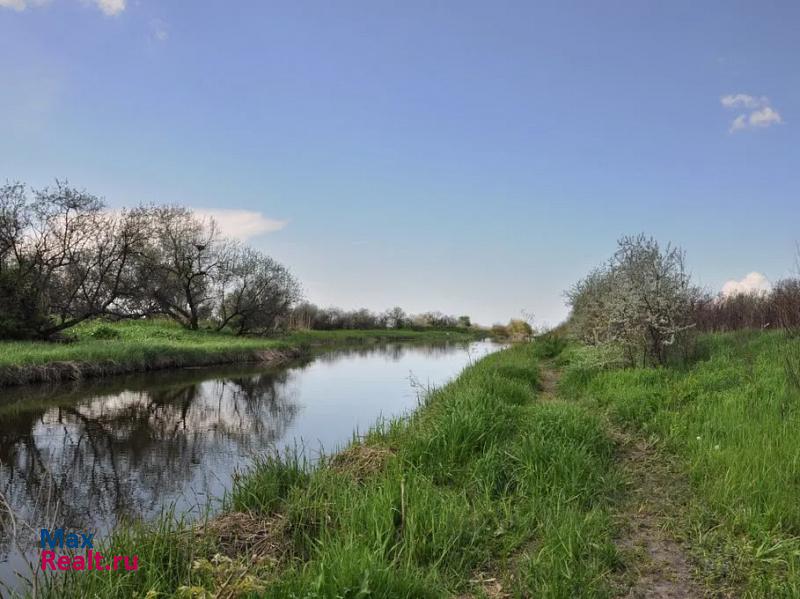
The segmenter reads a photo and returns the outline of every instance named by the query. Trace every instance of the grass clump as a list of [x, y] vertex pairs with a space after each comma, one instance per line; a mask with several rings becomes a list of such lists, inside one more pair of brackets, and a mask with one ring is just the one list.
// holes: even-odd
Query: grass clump
[[229, 501], [232, 511], [252, 511], [264, 513], [272, 513], [285, 505], [289, 492], [296, 488], [305, 486], [310, 478], [308, 464], [297, 451], [291, 451], [282, 456], [277, 454], [267, 455], [256, 459], [253, 468], [244, 476], [239, 475], [235, 478]]
[[[431, 393], [413, 416], [381, 423], [343, 452], [312, 467], [293, 456], [263, 459], [238, 479], [228, 501], [228, 517], [258, 531], [280, 531], [279, 560], [258, 560], [230, 579], [244, 581], [241, 593], [210, 571], [241, 566], [250, 550], [231, 549], [231, 543], [212, 543], [200, 560], [202, 572], [183, 569], [178, 576], [154, 581], [144, 576], [136, 589], [143, 596], [148, 590], [169, 595], [190, 584], [204, 592], [229, 596], [310, 597], [447, 597], [458, 593], [482, 593], [481, 579], [499, 580], [504, 592], [525, 596], [550, 597], [606, 597], [611, 593], [610, 572], [619, 565], [608, 513], [612, 495], [617, 487], [612, 442], [606, 437], [601, 421], [582, 406], [558, 402], [538, 402], [539, 366], [535, 345], [524, 344], [490, 355], [465, 370], [455, 381]], [[98, 583], [75, 580], [71, 591], [81, 592], [86, 584], [115, 584], [111, 576]]]

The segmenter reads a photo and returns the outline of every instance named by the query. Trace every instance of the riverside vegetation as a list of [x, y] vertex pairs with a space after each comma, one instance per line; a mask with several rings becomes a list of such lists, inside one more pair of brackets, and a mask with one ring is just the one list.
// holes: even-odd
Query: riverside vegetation
[[[107, 545], [110, 553], [139, 553], [142, 569], [113, 576], [84, 572], [48, 581], [46, 596], [321, 597], [612, 597], [644, 588], [654, 597], [718, 596], [795, 597], [800, 593], [800, 507], [797, 503], [800, 408], [800, 387], [787, 374], [785, 356], [800, 363], [800, 340], [777, 332], [741, 332], [701, 336], [695, 361], [663, 367], [624, 367], [603, 351], [550, 336], [498, 352], [467, 368], [458, 379], [426, 396], [420, 409], [409, 418], [382, 422], [343, 451], [312, 468], [296, 455], [265, 457], [239, 478], [219, 516], [190, 526], [166, 515], [155, 527], [133, 524], [118, 529]], [[649, 511], [631, 500], [644, 477], [656, 482], [645, 490], [660, 509]], [[643, 446], [645, 451], [625, 460], [630, 444]], [[643, 533], [629, 532], [641, 520]]]
[[117, 321], [116, 322], [86, 321], [71, 330], [73, 336], [69, 343], [22, 341], [0, 341], [0, 387], [15, 384], [64, 380], [177, 367], [233, 363], [282, 361], [303, 353], [314, 347], [326, 347], [354, 343], [385, 341], [437, 341], [442, 340], [463, 341], [482, 337], [486, 334], [478, 329], [452, 328], [406, 328], [315, 330], [295, 330], [269, 336], [236, 336], [227, 331], [190, 330], [171, 321], [159, 319]]

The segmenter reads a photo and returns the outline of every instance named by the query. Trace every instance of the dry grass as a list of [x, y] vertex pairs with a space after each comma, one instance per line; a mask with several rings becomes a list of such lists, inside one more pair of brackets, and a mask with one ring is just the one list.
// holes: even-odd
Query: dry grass
[[250, 562], [260, 564], [267, 562], [277, 566], [290, 553], [291, 547], [286, 518], [280, 513], [265, 517], [246, 512], [231, 512], [221, 514], [202, 525], [194, 528], [192, 532], [195, 536], [210, 540], [220, 553], [231, 558], [245, 557]]
[[358, 482], [363, 482], [383, 471], [389, 459], [397, 453], [393, 449], [381, 446], [359, 444], [351, 446], [331, 458], [330, 467], [335, 471], [349, 475]]

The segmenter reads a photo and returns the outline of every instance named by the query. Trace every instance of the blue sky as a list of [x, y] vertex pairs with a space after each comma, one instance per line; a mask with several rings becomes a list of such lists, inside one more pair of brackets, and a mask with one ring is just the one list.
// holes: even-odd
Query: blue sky
[[0, 177], [41, 186], [58, 177], [103, 196], [114, 206], [148, 202], [180, 203], [215, 213], [225, 225], [289, 266], [317, 304], [382, 309], [398, 303], [411, 312], [434, 309], [467, 314], [486, 324], [529, 312], [553, 325], [565, 316], [562, 291], [613, 252], [618, 236], [642, 231], [683, 246], [696, 279], [713, 290], [756, 271], [772, 281], [793, 272], [796, 241], [800, 241], [800, 4], [793, 2], [454, 2], [231, 2], [131, 0], [0, 0]]

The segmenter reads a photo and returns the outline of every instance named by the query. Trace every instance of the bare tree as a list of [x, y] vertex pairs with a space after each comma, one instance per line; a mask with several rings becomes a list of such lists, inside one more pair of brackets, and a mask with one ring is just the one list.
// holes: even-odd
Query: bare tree
[[250, 248], [238, 246], [233, 246], [228, 248], [220, 262], [216, 278], [217, 308], [215, 318], [218, 329], [233, 327], [238, 334], [251, 333], [265, 333], [274, 330], [283, 319], [288, 316], [291, 308], [301, 297], [300, 286], [288, 270], [268, 256]]
[[138, 257], [137, 277], [139, 284], [137, 295], [150, 298], [151, 311], [163, 313], [191, 329], [199, 329], [200, 320], [212, 316], [214, 295], [213, 280], [225, 258], [225, 245], [213, 219], [200, 219], [187, 208], [175, 206], [154, 206], [137, 209], [137, 216], [148, 224], [148, 244]]
[[144, 240], [145, 235], [137, 220], [124, 212], [116, 215], [108, 212], [100, 198], [57, 181], [55, 187], [33, 192], [32, 197], [21, 184], [10, 184], [0, 188], [0, 273], [2, 280], [2, 304], [16, 304], [15, 312], [18, 319], [26, 323], [20, 327], [20, 335], [48, 337], [92, 317], [113, 313], [130, 280], [132, 260]]
[[388, 327], [398, 329], [403, 328], [408, 325], [408, 320], [405, 311], [398, 306], [386, 311], [386, 322]]
[[314, 329], [316, 324], [320, 308], [314, 304], [306, 301], [298, 304], [292, 310], [289, 319], [289, 327], [293, 329]]

